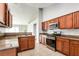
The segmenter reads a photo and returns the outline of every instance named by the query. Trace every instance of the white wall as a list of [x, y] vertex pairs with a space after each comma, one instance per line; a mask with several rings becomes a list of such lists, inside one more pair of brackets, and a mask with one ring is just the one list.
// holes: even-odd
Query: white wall
[[27, 25], [27, 32], [32, 32], [34, 36], [35, 34], [34, 33], [33, 25], [36, 24], [36, 36], [35, 36], [36, 38], [36, 42], [38, 42], [39, 38], [39, 28], [38, 23], [39, 25], [38, 21], [38, 17], [37, 19], [33, 21]]
[[43, 13], [43, 21], [49, 20], [49, 19], [58, 17], [72, 12], [77, 11], [79, 10], [79, 3], [62, 3], [64, 4], [60, 3], [56, 4], [58, 3], [54, 4], [56, 5], [52, 5], [48, 7], [43, 9], [44, 10]]

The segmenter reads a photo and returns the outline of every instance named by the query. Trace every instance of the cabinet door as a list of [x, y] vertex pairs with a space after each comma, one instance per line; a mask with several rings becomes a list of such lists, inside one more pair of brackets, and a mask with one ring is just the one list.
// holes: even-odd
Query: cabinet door
[[8, 22], [8, 27], [12, 27], [12, 16], [10, 12]]
[[44, 32], [45, 28], [45, 22], [42, 22], [42, 29]]
[[73, 24], [74, 28], [77, 28], [78, 30], [79, 26], [79, 10], [78, 12], [74, 12], [73, 15]]
[[69, 55], [69, 40], [65, 39], [63, 39], [63, 47], [62, 51], [65, 55]]
[[58, 18], [55, 18], [53, 21], [53, 23], [58, 23]]
[[79, 10], [77, 13], [76, 25], [76, 29], [77, 27], [79, 30]]
[[42, 35], [40, 34], [39, 44], [40, 43], [42, 43]]
[[16, 56], [17, 52], [17, 49], [15, 48], [10, 49], [0, 50], [0, 56]]
[[35, 37], [30, 37], [28, 38], [29, 42], [28, 40], [28, 45], [29, 49], [36, 47], [35, 46]]
[[46, 37], [42, 36], [42, 42], [45, 46], [46, 44]]
[[57, 38], [56, 43], [56, 50], [62, 52], [62, 50], [63, 46], [62, 48], [63, 43], [61, 38]]
[[20, 38], [19, 40], [19, 44], [21, 52], [23, 50], [29, 49], [28, 48], [28, 39], [26, 38]]
[[79, 41], [70, 41], [70, 56], [79, 56]]
[[59, 18], [59, 28], [61, 29], [65, 29], [66, 21], [66, 17], [64, 16], [60, 17]]
[[66, 16], [66, 28], [69, 29], [73, 28], [73, 16], [72, 18], [73, 14], [69, 14], [67, 15]]
[[0, 23], [5, 24], [5, 14], [6, 12], [5, 7], [5, 3], [0, 3]]
[[45, 30], [48, 30], [49, 26], [48, 28], [48, 21], [46, 21], [45, 24]]

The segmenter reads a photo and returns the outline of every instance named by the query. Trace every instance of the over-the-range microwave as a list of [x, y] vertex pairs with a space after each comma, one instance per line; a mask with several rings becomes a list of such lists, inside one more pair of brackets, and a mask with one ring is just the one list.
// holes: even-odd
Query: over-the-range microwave
[[50, 24], [49, 25], [49, 30], [58, 29], [58, 23], [52, 23]]

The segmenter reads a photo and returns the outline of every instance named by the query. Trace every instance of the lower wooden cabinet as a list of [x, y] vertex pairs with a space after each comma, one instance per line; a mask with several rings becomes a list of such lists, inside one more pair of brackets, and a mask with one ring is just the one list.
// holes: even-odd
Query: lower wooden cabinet
[[68, 40], [61, 38], [57, 38], [56, 45], [57, 52], [58, 51], [64, 53], [65, 55], [69, 55], [69, 40]]
[[35, 47], [35, 37], [33, 35], [32, 37], [28, 37], [28, 48], [30, 49]]
[[29, 36], [27, 37], [20, 37], [18, 38], [19, 44], [18, 52], [25, 50], [31, 49], [35, 47], [35, 36]]
[[62, 39], [61, 38], [57, 38], [56, 43], [56, 50], [60, 51], [61, 53], [62, 51], [62, 47], [63, 43], [62, 45]]
[[70, 41], [70, 56], [79, 56], [79, 41], [75, 41], [74, 40]]
[[0, 50], [0, 56], [17, 56], [17, 49], [16, 48], [12, 48], [10, 49]]
[[[71, 38], [65, 37], [63, 38], [63, 37], [57, 37], [57, 40], [56, 40], [56, 50], [68, 56], [79, 56], [79, 39], [76, 38], [73, 38], [71, 39]], [[73, 40], [74, 39], [74, 40]]]
[[64, 39], [63, 43], [63, 47], [62, 50], [64, 54], [69, 55], [69, 40], [65, 39]]
[[28, 44], [28, 39], [24, 37], [19, 39], [19, 44], [20, 50], [24, 50], [28, 49], [28, 45], [27, 42]]

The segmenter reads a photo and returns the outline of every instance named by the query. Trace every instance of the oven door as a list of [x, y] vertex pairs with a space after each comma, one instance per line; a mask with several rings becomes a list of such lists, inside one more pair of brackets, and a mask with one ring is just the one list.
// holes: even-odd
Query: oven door
[[46, 38], [46, 44], [51, 47], [54, 48], [55, 48], [56, 40], [52, 40], [48, 38]]

